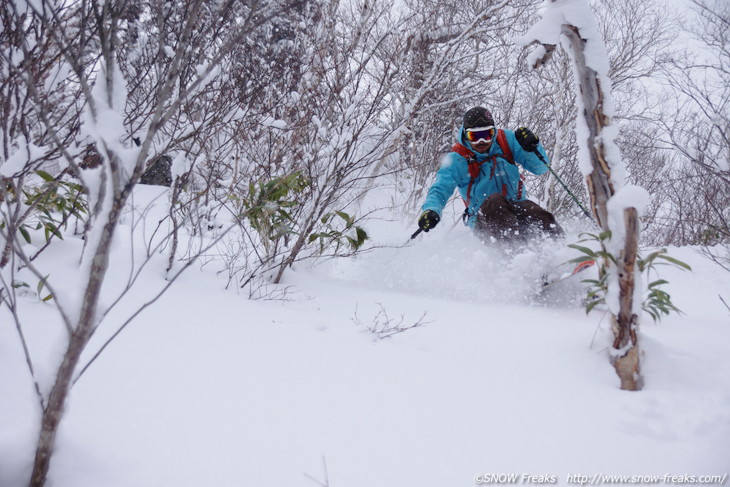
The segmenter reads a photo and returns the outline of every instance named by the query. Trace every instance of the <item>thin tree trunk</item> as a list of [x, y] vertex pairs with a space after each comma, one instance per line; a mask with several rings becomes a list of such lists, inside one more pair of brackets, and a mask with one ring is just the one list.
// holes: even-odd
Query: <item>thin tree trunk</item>
[[638, 317], [633, 311], [633, 302], [635, 283], [635, 266], [638, 254], [638, 242], [639, 228], [638, 213], [635, 208], [627, 208], [624, 212], [624, 222], [626, 230], [625, 246], [617, 262], [620, 293], [620, 310], [618, 315], [612, 316], [612, 325], [615, 339], [612, 352], [613, 364], [621, 381], [621, 389], [634, 391], [642, 388], [642, 379], [640, 373], [640, 350], [638, 340]]
[[36, 454], [29, 487], [42, 487], [45, 483], [49, 470], [51, 457], [55, 446], [58, 428], [64, 412], [65, 403], [72, 385], [73, 375], [83, 351], [92, 333], [97, 320], [97, 310], [101, 288], [107, 271], [112, 238], [119, 218], [122, 203], [116, 200], [104, 228], [93, 258], [77, 327], [71, 336], [42, 416], [41, 427], [36, 449]]

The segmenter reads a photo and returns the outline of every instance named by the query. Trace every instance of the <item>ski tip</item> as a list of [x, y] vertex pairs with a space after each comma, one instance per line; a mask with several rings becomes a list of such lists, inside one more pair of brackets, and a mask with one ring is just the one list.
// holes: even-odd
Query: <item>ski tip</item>
[[595, 260], [587, 260], [582, 262], [581, 262], [576, 266], [572, 272], [573, 275], [587, 269], [592, 266], [596, 264]]

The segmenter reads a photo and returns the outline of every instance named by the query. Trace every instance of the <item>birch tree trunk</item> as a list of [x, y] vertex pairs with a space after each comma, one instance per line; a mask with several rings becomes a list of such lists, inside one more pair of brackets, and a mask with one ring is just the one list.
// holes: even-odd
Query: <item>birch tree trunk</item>
[[[610, 86], [603, 86], [602, 80], [607, 80], [608, 73], [598, 73], [593, 66], [602, 60], [587, 59], [587, 51], [597, 53], [606, 51], [585, 48], [589, 40], [582, 36], [579, 27], [564, 19], [558, 31], [567, 41], [567, 48], [573, 61], [577, 94], [583, 112], [578, 114], [578, 123], [585, 126], [585, 139], [577, 141], [580, 147], [585, 149], [590, 160], [590, 171], [583, 169], [590, 198], [591, 209], [602, 232], [610, 232], [612, 238], [600, 241], [605, 253], [613, 256], [615, 261], [608, 259], [604, 260], [603, 272], [610, 273], [608, 287], [614, 291], [618, 286], [618, 307], [613, 303], [609, 303], [614, 340], [611, 349], [611, 360], [621, 381], [620, 388], [626, 390], [640, 390], [642, 385], [640, 370], [640, 351], [638, 337], [638, 316], [634, 311], [635, 273], [639, 236], [638, 211], [634, 207], [624, 208], [623, 215], [609, 214], [609, 202], [623, 182], [615, 179], [612, 169], [621, 166], [622, 160], [611, 160], [619, 152], [617, 147], [608, 148], [613, 142], [612, 133], [606, 129], [612, 124], [606, 105], [610, 105]], [[552, 41], [533, 40], [545, 48], [542, 58], [534, 60], [533, 67], [539, 67], [551, 57], [556, 47]], [[602, 42], [595, 31], [591, 37], [590, 43]], [[556, 0], [550, 0], [549, 6], [556, 4]], [[623, 238], [624, 242], [616, 242], [617, 238]], [[622, 224], [623, 228], [610, 227]], [[586, 16], [591, 14], [586, 7]]]
[[[561, 31], [569, 41], [576, 70], [576, 81], [584, 110], [584, 117], [588, 132], [587, 141], [579, 141], [587, 146], [590, 156], [592, 171], [585, 177], [591, 200], [591, 209], [602, 231], [609, 231], [608, 216], [608, 201], [615, 193], [615, 186], [611, 171], [611, 166], [603, 135], [604, 130], [611, 122], [604, 110], [605, 97], [611, 95], [604, 90], [599, 76], [586, 60], [585, 51], [586, 40], [582, 38], [578, 28], [572, 25], [564, 24]], [[639, 230], [637, 209], [628, 207], [624, 212], [625, 240], [621, 253], [617, 256], [616, 263], [606, 262], [607, 272], [614, 272], [618, 278], [619, 292], [619, 313], [612, 313], [612, 328], [615, 338], [612, 347], [612, 362], [621, 381], [621, 390], [637, 390], [641, 389], [640, 360], [640, 353], [637, 330], [638, 326], [638, 316], [634, 313], [633, 300], [635, 283], [634, 272], [638, 252]]]

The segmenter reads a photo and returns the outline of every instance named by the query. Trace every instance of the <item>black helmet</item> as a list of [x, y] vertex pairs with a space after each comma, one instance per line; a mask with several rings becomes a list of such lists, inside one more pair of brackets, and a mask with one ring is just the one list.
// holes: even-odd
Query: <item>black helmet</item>
[[463, 126], [465, 129], [472, 128], [494, 126], [494, 120], [489, 110], [483, 107], [475, 107], [468, 110], [463, 117]]

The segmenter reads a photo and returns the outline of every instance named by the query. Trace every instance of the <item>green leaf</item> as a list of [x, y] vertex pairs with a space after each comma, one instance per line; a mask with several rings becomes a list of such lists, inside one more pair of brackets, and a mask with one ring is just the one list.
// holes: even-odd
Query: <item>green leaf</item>
[[648, 289], [649, 287], [650, 289], [657, 286], [665, 284], [668, 284], [669, 282], [663, 279], [659, 279], [652, 282], [648, 285]]
[[573, 248], [593, 258], [597, 257], [597, 254], [591, 249], [587, 247], [576, 245], [578, 244], [571, 244], [567, 247]]
[[595, 259], [594, 257], [588, 256], [584, 256], [580, 257], [577, 257], [566, 262], [569, 263], [581, 263], [585, 262], [594, 261]]
[[18, 229], [21, 234], [25, 240], [28, 244], [31, 244], [31, 238], [29, 233], [25, 225], [20, 225]]
[[355, 229], [357, 237], [358, 242], [359, 242], [361, 246], [369, 237], [366, 231], [362, 228], [358, 226]]
[[60, 184], [78, 193], [82, 192], [83, 188], [81, 184], [67, 181], [61, 181]]
[[37, 294], [40, 295], [45, 284], [44, 279], [49, 276], [46, 276], [38, 282], [36, 292], [37, 290]]
[[656, 256], [660, 258], [687, 270], [692, 271], [691, 266], [679, 260], [664, 254]]
[[63, 240], [63, 237], [57, 226], [51, 221], [47, 221], [44, 225], [45, 239], [49, 241], [52, 234], [57, 237], [61, 240]]
[[354, 220], [350, 215], [343, 211], [336, 211], [336, 214], [346, 222], [348, 228], [349, 227], [354, 223]]
[[599, 299], [587, 302], [585, 309], [586, 309], [586, 314], [588, 314], [599, 304], [603, 302], [603, 299]]
[[647, 262], [652, 262], [657, 256], [666, 251], [665, 249], [660, 249], [662, 250], [655, 251], [649, 254], [646, 258], [642, 259], [643, 260]]
[[618, 261], [617, 258], [613, 255], [607, 252], [599, 252], [599, 256], [611, 261], [614, 265], [618, 265]]
[[660, 317], [658, 313], [651, 309], [645, 309], [647, 312], [652, 318], [655, 323], [658, 321], [659, 321]]
[[599, 241], [600, 239], [598, 235], [588, 232], [584, 232], [579, 234], [580, 237], [587, 237], [580, 241], [587, 241], [591, 240], [595, 241]]
[[55, 180], [53, 176], [46, 172], [42, 170], [37, 170], [36, 173], [39, 176], [43, 179], [48, 182], [51, 182]]

